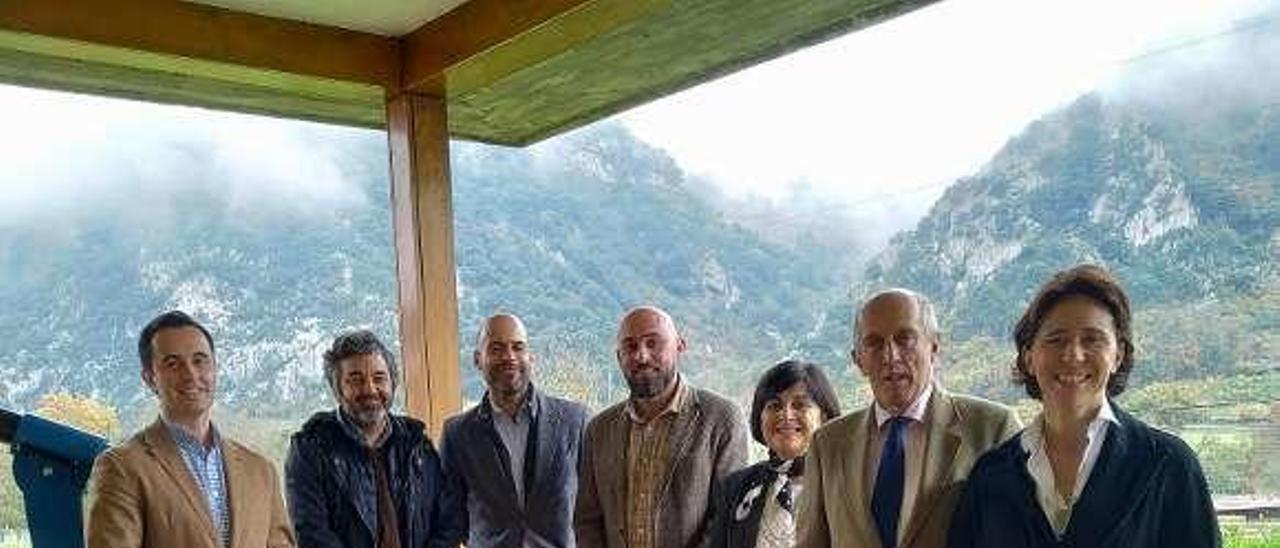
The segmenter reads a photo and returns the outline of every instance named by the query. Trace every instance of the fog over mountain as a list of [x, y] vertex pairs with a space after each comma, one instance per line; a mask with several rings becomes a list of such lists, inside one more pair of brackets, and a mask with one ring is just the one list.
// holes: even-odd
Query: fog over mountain
[[[307, 125], [281, 130], [274, 121], [233, 118], [231, 133], [213, 123], [147, 122], [134, 118], [109, 122], [92, 141], [61, 143], [5, 184], [28, 192], [9, 202], [0, 239], [0, 327], [15, 342], [0, 352], [0, 403], [28, 409], [39, 395], [58, 390], [93, 395], [125, 409], [149, 398], [138, 381], [134, 338], [142, 323], [159, 310], [178, 306], [209, 322], [216, 335], [222, 365], [221, 400], [228, 407], [249, 407], [267, 415], [292, 415], [328, 404], [318, 357], [326, 342], [342, 329], [369, 325], [388, 338], [395, 339], [394, 268], [383, 141], [379, 133]], [[761, 238], [714, 212], [662, 151], [641, 144], [616, 125], [606, 125], [525, 150], [456, 143], [453, 163], [463, 362], [469, 363], [470, 334], [481, 317], [500, 309], [523, 314], [549, 365], [548, 382], [559, 382], [590, 400], [604, 402], [620, 389], [611, 349], [614, 324], [624, 308], [648, 301], [668, 306], [684, 325], [691, 344], [691, 378], [711, 378], [718, 369], [744, 363], [758, 369], [754, 356], [786, 355], [821, 319], [816, 305], [843, 291], [837, 257], [819, 256]], [[747, 380], [733, 378], [720, 386], [738, 391]], [[469, 394], [480, 390], [467, 366]], [[54, 156], [76, 158], [75, 162], [52, 161]]]
[[[1047, 114], [1015, 137], [992, 159], [929, 200], [940, 189], [924, 185], [912, 199], [929, 209], [921, 220], [868, 203], [862, 213], [833, 206], [801, 180], [779, 202], [728, 196], [709, 181], [686, 173], [664, 150], [641, 142], [617, 123], [606, 123], [522, 150], [455, 142], [453, 163], [462, 355], [468, 396], [481, 392], [469, 362], [470, 340], [480, 318], [499, 309], [525, 315], [535, 347], [543, 353], [540, 382], [597, 406], [621, 398], [623, 388], [612, 353], [614, 323], [625, 308], [647, 301], [669, 307], [685, 328], [691, 347], [686, 373], [695, 381], [745, 399], [757, 371], [787, 356], [805, 357], [827, 367], [852, 403], [858, 382], [847, 361], [850, 308], [863, 291], [883, 284], [915, 287], [938, 299], [950, 337], [950, 379], [959, 387], [1006, 400], [1017, 396], [1007, 381], [1004, 337], [1031, 291], [1053, 270], [1084, 259], [1115, 267], [1135, 292], [1149, 357], [1137, 379], [1151, 383], [1257, 372], [1280, 355], [1274, 320], [1276, 279], [1280, 120], [1275, 17], [1246, 21], [1248, 28], [1132, 61], [1113, 85]], [[209, 322], [218, 337], [224, 407], [284, 418], [330, 404], [320, 376], [319, 351], [342, 329], [368, 325], [389, 339], [396, 339], [394, 272], [384, 138], [372, 132], [185, 109], [3, 89], [7, 107], [38, 111], [48, 123], [3, 140], [0, 211], [0, 326], [11, 342], [0, 349], [0, 404], [26, 409], [51, 390], [88, 394], [128, 410], [149, 399], [138, 380], [134, 341], [141, 324], [161, 309], [181, 306]], [[1223, 318], [1217, 334], [1192, 320], [1209, 310]], [[50, 129], [72, 122], [86, 130], [70, 134]]]
[[[868, 270], [868, 280], [903, 280], [937, 295], [947, 305], [958, 328], [996, 333], [1010, 326], [1015, 303], [1024, 302], [1037, 281], [1053, 269], [1079, 260], [1104, 261], [1129, 277], [1142, 305], [1260, 291], [1276, 275], [1272, 251], [1276, 237], [1280, 162], [1280, 23], [1274, 15], [1240, 23], [1236, 28], [1210, 40], [1183, 43], [1134, 61], [1111, 85], [1033, 123], [974, 175], [954, 184], [914, 229], [897, 237]], [[988, 310], [1006, 310], [993, 317]]]

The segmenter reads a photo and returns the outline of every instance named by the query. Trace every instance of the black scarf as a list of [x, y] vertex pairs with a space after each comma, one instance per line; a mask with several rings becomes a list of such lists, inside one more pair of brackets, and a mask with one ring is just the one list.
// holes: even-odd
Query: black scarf
[[786, 476], [787, 480], [783, 484], [777, 495], [777, 502], [786, 511], [794, 515], [794, 500], [791, 485], [791, 478], [803, 477], [804, 455], [791, 460], [784, 460], [771, 453], [767, 465], [768, 469], [772, 472], [772, 478], [770, 484], [781, 476]]

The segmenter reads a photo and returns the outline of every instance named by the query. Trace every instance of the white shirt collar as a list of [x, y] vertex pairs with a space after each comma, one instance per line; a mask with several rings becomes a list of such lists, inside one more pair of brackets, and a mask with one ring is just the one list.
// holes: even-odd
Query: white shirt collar
[[[933, 392], [933, 383], [929, 382], [917, 397], [900, 415], [916, 422], [923, 422], [928, 403]], [[897, 416], [881, 406], [879, 402], [875, 401], [873, 406], [877, 427], [879, 428], [883, 427], [885, 422]]]
[[1029, 454], [1026, 464], [1027, 471], [1035, 483], [1037, 500], [1048, 521], [1059, 538], [1063, 535], [1070, 520], [1072, 508], [1081, 495], [1095, 465], [1104, 442], [1110, 424], [1120, 424], [1109, 402], [1105, 398], [1095, 418], [1091, 420], [1086, 430], [1086, 449], [1077, 474], [1077, 478], [1070, 497], [1065, 499], [1058, 494], [1056, 483], [1045, 445], [1043, 411], [1022, 433], [1020, 441], [1021, 448]]
[[[1100, 444], [1103, 440], [1099, 438], [1098, 434], [1105, 434], [1104, 426], [1108, 423], [1119, 425], [1120, 424], [1109, 401], [1104, 399], [1095, 418], [1091, 420], [1087, 428], [1086, 433], [1088, 448], [1092, 449], [1095, 442]], [[1042, 412], [1036, 418], [1024, 431], [1021, 437], [1021, 445], [1024, 451], [1035, 454], [1037, 450], [1043, 450], [1043, 437], [1044, 421]]]

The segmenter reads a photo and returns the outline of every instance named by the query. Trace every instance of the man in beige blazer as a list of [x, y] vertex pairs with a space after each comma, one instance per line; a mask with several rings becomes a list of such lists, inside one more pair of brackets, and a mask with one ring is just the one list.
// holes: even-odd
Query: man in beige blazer
[[219, 433], [210, 420], [217, 370], [212, 340], [207, 330], [183, 312], [171, 311], [154, 318], [140, 333], [139, 344], [143, 380], [160, 400], [161, 418], [123, 444], [100, 455], [94, 467], [90, 491], [91, 500], [87, 526], [88, 548], [291, 548], [295, 546], [274, 466], [266, 459]]
[[906, 289], [891, 289], [871, 295], [855, 318], [852, 360], [871, 385], [873, 400], [869, 406], [826, 424], [815, 433], [807, 455], [804, 488], [798, 510], [797, 546], [801, 548], [930, 548], [943, 546], [956, 499], [973, 464], [981, 454], [1013, 435], [1022, 427], [1015, 414], [1007, 407], [978, 398], [949, 393], [935, 379], [941, 340], [935, 313], [927, 298]]
[[709, 510], [713, 488], [730, 473], [744, 466], [747, 455], [747, 428], [741, 412], [734, 403], [707, 390], [695, 388], [677, 374], [677, 361], [686, 346], [669, 314], [655, 307], [638, 307], [624, 316], [618, 334], [617, 357], [630, 390], [630, 398], [603, 411], [587, 424], [581, 455], [573, 523], [577, 548], [701, 548], [707, 546]]

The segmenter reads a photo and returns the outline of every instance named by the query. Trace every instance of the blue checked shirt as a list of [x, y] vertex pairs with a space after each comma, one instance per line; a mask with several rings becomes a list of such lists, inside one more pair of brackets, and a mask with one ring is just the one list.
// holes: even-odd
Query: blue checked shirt
[[229, 547], [230, 533], [230, 514], [228, 506], [227, 491], [220, 437], [216, 429], [211, 427], [212, 445], [206, 449], [201, 442], [177, 426], [166, 422], [167, 427], [187, 467], [205, 497], [213, 523], [217, 530], [222, 546]]

